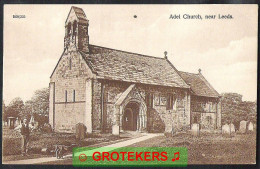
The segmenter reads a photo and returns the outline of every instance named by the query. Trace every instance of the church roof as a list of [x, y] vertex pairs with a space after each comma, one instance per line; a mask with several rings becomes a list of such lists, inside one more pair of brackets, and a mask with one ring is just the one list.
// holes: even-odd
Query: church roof
[[70, 15], [70, 14], [72, 11], [73, 10], [75, 14], [79, 21], [80, 22], [86, 23], [88, 21], [85, 13], [83, 9], [81, 8], [77, 8], [79, 7], [72, 6], [69, 13], [68, 14], [67, 18], [65, 22], [66, 23]]
[[190, 88], [185, 82], [179, 74], [177, 70], [171, 63], [169, 60], [162, 58], [155, 57], [138, 54], [107, 48], [93, 45], [89, 45], [89, 54], [81, 53], [85, 59], [89, 67], [97, 74], [97, 78], [103, 79], [114, 80], [136, 83], [150, 84], [155, 85], [175, 87], [184, 88]]
[[179, 71], [180, 74], [187, 84], [189, 84], [193, 93], [194, 94], [199, 96], [212, 97], [217, 97], [221, 96], [219, 94], [210, 84], [204, 77], [201, 73], [196, 74], [192, 73], [185, 72]]
[[81, 8], [77, 8], [79, 7], [72, 6], [72, 8], [74, 11], [76, 15], [79, 19], [87, 20], [86, 17], [86, 16], [83, 9]]

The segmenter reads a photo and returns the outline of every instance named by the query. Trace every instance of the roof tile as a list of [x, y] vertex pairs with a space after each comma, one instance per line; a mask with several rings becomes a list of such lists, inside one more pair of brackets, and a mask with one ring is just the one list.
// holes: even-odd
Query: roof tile
[[187, 84], [190, 84], [191, 88], [195, 95], [209, 97], [219, 97], [219, 95], [217, 91], [210, 85], [202, 75], [203, 74], [197, 74], [185, 72], [179, 71], [180, 74]]
[[149, 56], [116, 50], [93, 45], [89, 45], [89, 54], [81, 53], [85, 59], [88, 65], [91, 65], [92, 69], [97, 73], [97, 77], [100, 78], [124, 81], [128, 82], [149, 84], [156, 85], [175, 87], [185, 88], [189, 88], [189, 87], [173, 67], [166, 59]]

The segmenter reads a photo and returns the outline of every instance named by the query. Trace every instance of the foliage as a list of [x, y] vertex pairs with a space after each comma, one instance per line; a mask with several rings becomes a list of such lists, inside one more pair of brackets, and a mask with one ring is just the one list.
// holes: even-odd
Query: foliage
[[14, 117], [16, 118], [21, 116], [19, 115], [23, 112], [24, 108], [24, 104], [23, 100], [19, 97], [18, 97], [14, 99], [10, 102], [10, 104], [5, 108], [4, 117], [5, 122], [7, 119], [7, 117]]
[[7, 117], [18, 117], [21, 119], [26, 118], [29, 120], [31, 116], [33, 116], [35, 120], [36, 121], [37, 121], [39, 126], [41, 126], [46, 123], [48, 123], [49, 103], [49, 88], [41, 88], [43, 89], [36, 90], [33, 95], [32, 98], [24, 103], [20, 97], [16, 98], [12, 100], [8, 106], [1, 108], [3, 109], [4, 108], [5, 110], [3, 116], [5, 121], [6, 119], [7, 121]]
[[38, 126], [40, 127], [44, 125], [46, 122], [47, 124], [49, 120], [48, 115], [46, 115], [34, 113], [33, 115], [36, 122], [38, 122]]
[[42, 88], [44, 89], [36, 90], [32, 98], [29, 100], [25, 102], [24, 110], [22, 116], [28, 116], [26, 117], [33, 115], [35, 120], [36, 121], [40, 124], [37, 124], [40, 126], [44, 124], [44, 123], [48, 123], [49, 99], [49, 88]]
[[242, 101], [242, 95], [235, 93], [226, 93], [222, 94], [221, 102], [222, 108], [222, 125], [223, 125], [227, 123], [233, 123], [237, 129], [239, 126], [240, 121], [244, 120], [248, 121], [247, 120], [254, 122], [252, 123], [256, 123], [256, 102], [244, 101]]
[[49, 89], [47, 88], [42, 88], [44, 89], [36, 90], [32, 98], [29, 100], [25, 102], [25, 114], [35, 114], [44, 115], [48, 115], [49, 103]]
[[47, 133], [51, 133], [52, 132], [52, 128], [50, 124], [46, 123], [40, 128], [41, 131]]

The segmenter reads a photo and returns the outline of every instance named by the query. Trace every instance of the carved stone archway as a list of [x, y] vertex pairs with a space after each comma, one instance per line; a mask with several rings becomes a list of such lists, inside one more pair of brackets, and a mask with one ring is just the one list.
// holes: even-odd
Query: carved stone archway
[[139, 111], [137, 121], [137, 130], [141, 132], [146, 131], [147, 125], [147, 116], [146, 111], [147, 113], [147, 108], [144, 100], [138, 91], [135, 87], [135, 84], [132, 84], [123, 92], [115, 104], [114, 115], [112, 131], [112, 134], [117, 135], [119, 135], [123, 128], [122, 127], [123, 114], [126, 107], [129, 103], [133, 103], [134, 102], [138, 104], [139, 106]]

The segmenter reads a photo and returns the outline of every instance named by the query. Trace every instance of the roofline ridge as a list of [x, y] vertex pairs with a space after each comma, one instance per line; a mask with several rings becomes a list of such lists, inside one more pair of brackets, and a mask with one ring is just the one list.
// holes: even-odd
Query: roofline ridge
[[80, 54], [86, 63], [88, 67], [89, 67], [92, 72], [93, 73], [97, 75], [98, 75], [97, 71], [95, 70], [93, 66], [89, 64], [86, 57], [82, 55], [86, 55], [87, 54], [80, 50], [77, 50]]
[[63, 51], [60, 57], [59, 58], [59, 59], [53, 71], [52, 72], [50, 77], [48, 78], [52, 78], [53, 75], [57, 67], [65, 52], [65, 49], [63, 49]]
[[76, 6], [72, 6], [70, 7], [74, 8], [83, 9], [81, 8]]
[[117, 49], [105, 47], [97, 45], [89, 44], [89, 45], [97, 47], [105, 48], [106, 49], [115, 50], [121, 52], [125, 52], [126, 53], [139, 55], [144, 57], [148, 57], [157, 59], [166, 60], [164, 58], [153, 56], [141, 54], [127, 51], [125, 51]]
[[184, 79], [180, 74], [179, 72], [175, 67], [170, 61], [171, 60], [165, 59], [176, 72], [181, 79], [183, 80], [184, 84], [186, 84], [187, 85], [189, 89], [191, 89], [190, 85], [188, 85]]
[[199, 76], [207, 86], [216, 92], [219, 97], [220, 95], [214, 88], [206, 79], [201, 73], [198, 74]]
[[196, 75], [200, 75], [197, 73], [193, 73], [184, 71], [180, 71], [178, 72], [191, 74]]
[[[81, 8], [75, 6], [71, 6], [70, 10], [67, 16], [65, 22], [65, 26], [66, 24], [66, 23], [70, 14], [72, 9], [75, 8], [80, 9], [84, 12], [83, 13], [87, 20], [88, 20], [84, 10]], [[74, 11], [76, 15], [77, 18], [79, 19], [75, 11]]]

